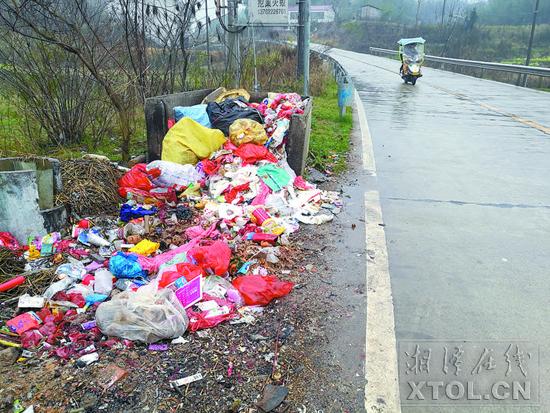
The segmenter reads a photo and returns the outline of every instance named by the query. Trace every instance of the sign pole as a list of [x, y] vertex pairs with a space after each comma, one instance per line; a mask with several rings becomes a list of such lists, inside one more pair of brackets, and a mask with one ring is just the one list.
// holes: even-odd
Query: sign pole
[[310, 44], [310, 0], [298, 0], [299, 11], [298, 22], [299, 25], [298, 30], [298, 55], [297, 76], [303, 78], [304, 86], [303, 93], [306, 97], [309, 93], [309, 66]]
[[304, 93], [303, 91], [304, 96], [309, 95], [309, 74], [310, 52], [310, 0], [304, 0], [304, 49], [303, 51], [304, 55], [303, 59], [304, 63]]
[[304, 37], [303, 12], [303, 4], [306, 0], [297, 0], [298, 6], [298, 13], [297, 48], [297, 75], [298, 81], [302, 77], [304, 64], [303, 59]]
[[209, 27], [209, 22], [210, 22], [208, 14], [208, 0], [205, 0], [206, 26], [206, 37], [207, 57], [208, 71], [210, 77], [211, 73], [211, 63], [210, 48]]

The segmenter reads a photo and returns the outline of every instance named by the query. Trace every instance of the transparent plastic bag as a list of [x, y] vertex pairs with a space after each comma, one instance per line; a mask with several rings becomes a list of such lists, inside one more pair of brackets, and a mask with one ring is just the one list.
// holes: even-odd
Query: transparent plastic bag
[[117, 295], [113, 299], [98, 306], [96, 313], [96, 323], [103, 334], [122, 338], [150, 343], [169, 338], [175, 338], [180, 336], [186, 331], [189, 321], [185, 311], [172, 290], [168, 289], [157, 289], [157, 285], [151, 284], [140, 288], [136, 291], [125, 291]]

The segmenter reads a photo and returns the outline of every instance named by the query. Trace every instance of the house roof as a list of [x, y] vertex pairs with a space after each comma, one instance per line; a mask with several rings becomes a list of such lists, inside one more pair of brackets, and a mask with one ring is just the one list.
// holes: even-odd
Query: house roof
[[378, 10], [380, 10], [381, 12], [382, 9], [378, 7], [371, 4], [367, 4], [361, 7], [363, 8], [367, 8], [365, 7], [372, 8]]
[[[333, 9], [331, 5], [311, 5], [310, 8], [310, 12], [319, 12], [332, 11]], [[298, 11], [298, 6], [289, 6], [289, 11]]]

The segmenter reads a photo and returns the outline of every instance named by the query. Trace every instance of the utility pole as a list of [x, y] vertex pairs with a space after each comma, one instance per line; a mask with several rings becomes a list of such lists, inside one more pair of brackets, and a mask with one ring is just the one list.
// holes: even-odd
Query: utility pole
[[310, 0], [298, 0], [299, 11], [298, 24], [298, 57], [297, 74], [298, 78], [303, 77], [304, 86], [303, 93], [305, 97], [309, 94], [309, 66], [310, 44]]
[[210, 24], [208, 13], [208, 0], [205, 0], [205, 10], [206, 16], [205, 14], [206, 20], [206, 38], [207, 56], [208, 70], [209, 76], [211, 73], [211, 61], [210, 48], [209, 27], [209, 22]]
[[236, 22], [237, 9], [236, 0], [228, 0], [228, 22], [227, 26], [229, 31], [228, 32], [228, 46], [229, 50], [228, 63], [228, 72], [234, 74], [234, 87], [238, 88], [240, 85], [240, 71], [238, 53], [238, 37]]
[[419, 17], [421, 2], [421, 0], [417, 0], [417, 6], [416, 15], [415, 28], [417, 28], [419, 23]]
[[441, 17], [441, 24], [442, 28], [444, 24], [444, 19], [446, 7], [446, 4], [447, 0], [443, 0], [442, 12]]
[[[525, 64], [527, 66], [529, 66], [531, 58], [532, 50], [533, 43], [537, 17], [539, 6], [539, 1], [541, 0], [535, 0], [535, 4], [533, 13], [533, 17], [530, 35], [526, 59]], [[523, 80], [522, 84], [525, 88], [527, 85], [527, 74], [523, 74]]]

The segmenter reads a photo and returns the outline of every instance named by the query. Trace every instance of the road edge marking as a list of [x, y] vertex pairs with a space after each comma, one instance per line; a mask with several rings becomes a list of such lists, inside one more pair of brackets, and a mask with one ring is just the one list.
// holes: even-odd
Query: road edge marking
[[[366, 260], [366, 295], [367, 307], [366, 311], [365, 368], [365, 410], [369, 413], [401, 413], [399, 392], [397, 359], [394, 316], [386, 239], [378, 191], [371, 190], [364, 193]], [[376, 177], [376, 170], [372, 141], [364, 106], [356, 89], [355, 94], [356, 106], [362, 143], [362, 151], [363, 167], [366, 173]]]
[[361, 134], [362, 150], [362, 160], [363, 168], [370, 176], [376, 176], [376, 168], [373, 151], [372, 141], [364, 107], [357, 90], [355, 90], [355, 101]]
[[399, 392], [397, 356], [393, 304], [386, 240], [378, 191], [373, 190], [365, 193], [364, 201], [365, 205], [367, 258], [366, 267], [366, 287], [367, 291], [365, 373], [366, 382], [365, 391], [365, 408], [368, 413], [381, 413], [385, 412], [400, 413], [401, 409]]

